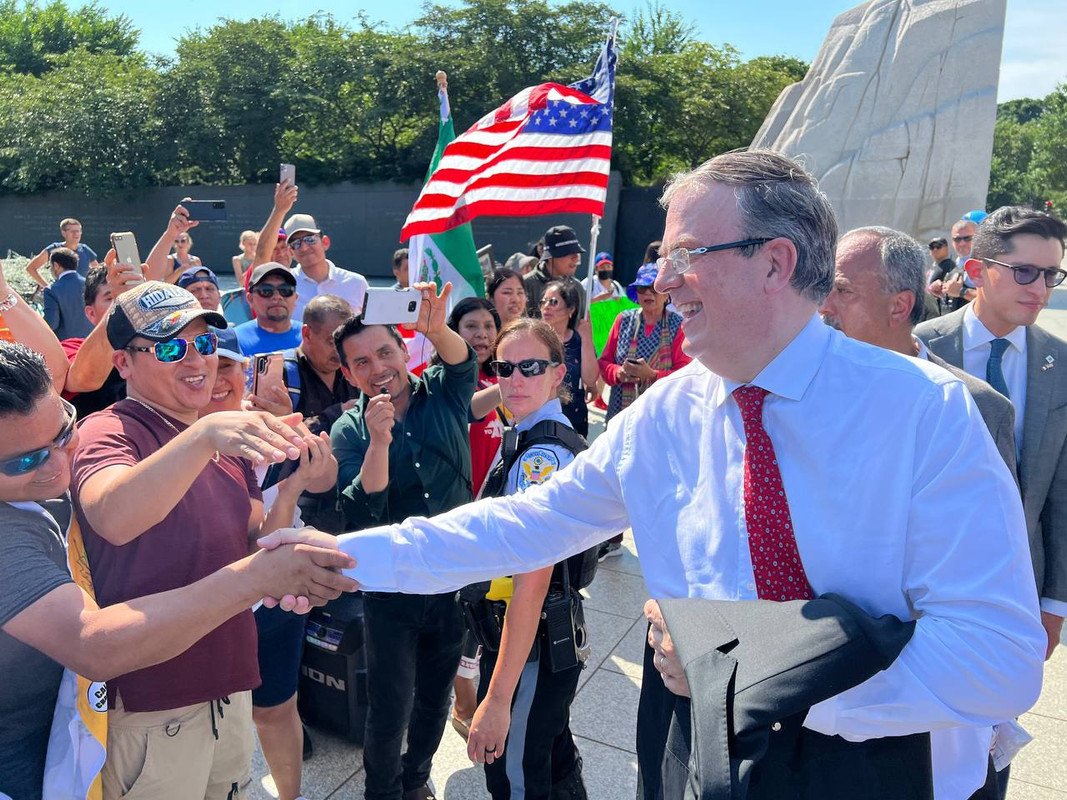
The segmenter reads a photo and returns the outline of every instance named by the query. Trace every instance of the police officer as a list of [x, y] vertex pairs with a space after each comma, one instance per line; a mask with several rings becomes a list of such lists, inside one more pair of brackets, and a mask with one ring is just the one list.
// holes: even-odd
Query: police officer
[[[495, 800], [519, 796], [531, 800], [584, 799], [588, 797], [581, 777], [581, 760], [569, 728], [569, 710], [577, 688], [585, 636], [578, 590], [592, 578], [587, 563], [595, 570], [596, 548], [559, 565], [497, 581], [474, 590], [475, 603], [460, 600], [472, 625], [484, 632], [478, 707], [471, 725], [467, 751], [472, 760], [485, 764], [487, 789]], [[562, 344], [552, 328], [542, 321], [522, 317], [509, 324], [498, 337], [491, 365], [497, 375], [502, 399], [517, 421], [514, 429], [507, 431], [499, 460], [491, 472], [483, 495], [521, 492], [550, 478], [587, 446], [562, 413], [560, 399], [565, 371]], [[494, 629], [504, 608], [502, 630]], [[546, 627], [554, 632], [552, 636], [542, 634]], [[460, 597], [473, 598], [466, 589]]]

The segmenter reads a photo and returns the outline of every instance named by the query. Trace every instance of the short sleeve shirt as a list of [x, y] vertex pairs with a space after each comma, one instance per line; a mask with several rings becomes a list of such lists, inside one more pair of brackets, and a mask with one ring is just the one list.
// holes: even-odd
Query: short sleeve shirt
[[293, 319], [289, 330], [281, 333], [268, 331], [259, 326], [256, 320], [251, 320], [236, 326], [234, 330], [242, 349], [243, 354], [248, 357], [260, 354], [278, 352], [299, 347], [302, 340], [302, 325]]
[[[0, 792], [14, 798], [40, 796], [47, 741], [63, 667], [44, 654], [0, 630], [0, 673], [3, 677], [3, 689], [0, 693]], [[66, 565], [65, 534], [70, 512], [68, 500], [21, 504], [0, 503], [0, 627], [50, 592], [72, 581]]]
[[[83, 243], [79, 243], [76, 252], [78, 259], [78, 264], [77, 271], [83, 278], [87, 276], [90, 266], [94, 261], [98, 261], [98, 256], [89, 246]], [[64, 242], [60, 241], [51, 243], [46, 246], [45, 250], [50, 253], [57, 248], [66, 246]]]
[[[123, 546], [112, 545], [88, 524], [78, 504], [78, 493], [87, 480], [102, 469], [116, 465], [135, 466], [177, 436], [158, 413], [128, 398], [86, 419], [80, 427], [80, 444], [74, 458], [72, 479], [75, 501], [99, 605], [105, 606], [188, 585], [249, 554], [248, 527], [252, 500], [263, 498], [248, 461], [225, 456], [209, 461], [186, 493], [164, 520]], [[121, 696], [128, 711], [160, 711], [203, 702], [259, 686], [255, 622], [250, 610], [228, 620], [172, 660], [116, 678], [108, 683]], [[166, 418], [180, 432], [188, 426], [177, 420]]]

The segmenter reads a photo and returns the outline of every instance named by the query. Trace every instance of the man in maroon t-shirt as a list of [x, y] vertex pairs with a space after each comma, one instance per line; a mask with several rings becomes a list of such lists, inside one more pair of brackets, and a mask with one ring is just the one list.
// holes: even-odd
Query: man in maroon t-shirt
[[[208, 404], [215, 381], [217, 339], [207, 325], [226, 326], [220, 314], [202, 309], [192, 295], [178, 286], [152, 281], [131, 289], [115, 301], [107, 320], [107, 337], [114, 351], [113, 364], [127, 383], [127, 399], [87, 418], [80, 429], [81, 443], [74, 458], [72, 487], [99, 603], [106, 604], [187, 585], [248, 554], [257, 538], [277, 526], [265, 519], [260, 493], [249, 462], [258, 464], [298, 457], [306, 443], [288, 423], [297, 418], [277, 418], [263, 412], [221, 412], [197, 420], [198, 410]], [[248, 783], [253, 746], [250, 690], [259, 684], [255, 626], [251, 612], [233, 617], [173, 660], [119, 677], [109, 683], [108, 757], [103, 771], [104, 797], [124, 796], [135, 787], [156, 799], [233, 797]]]

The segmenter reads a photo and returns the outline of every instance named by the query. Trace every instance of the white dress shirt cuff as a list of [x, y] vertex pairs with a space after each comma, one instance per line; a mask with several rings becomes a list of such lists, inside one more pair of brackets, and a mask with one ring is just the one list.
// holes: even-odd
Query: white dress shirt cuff
[[1041, 611], [1061, 617], [1067, 617], [1067, 602], [1061, 601], [1045, 597], [1040, 598], [1040, 607]]
[[385, 526], [338, 536], [338, 549], [356, 559], [356, 568], [344, 570], [345, 575], [359, 581], [361, 590], [394, 592], [398, 590], [394, 556], [393, 526]]

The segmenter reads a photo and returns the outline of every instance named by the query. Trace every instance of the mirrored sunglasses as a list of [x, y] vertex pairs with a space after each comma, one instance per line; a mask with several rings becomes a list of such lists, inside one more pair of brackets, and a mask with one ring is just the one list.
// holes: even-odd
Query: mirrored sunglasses
[[54, 451], [66, 448], [70, 443], [74, 434], [77, 415], [76, 409], [66, 400], [61, 400], [68, 417], [57, 437], [48, 445], [39, 449], [35, 450], [0, 461], [0, 473], [9, 477], [16, 477], [28, 474], [44, 465]]
[[517, 363], [501, 360], [496, 360], [489, 363], [490, 371], [499, 377], [510, 379], [517, 368], [523, 376], [529, 378], [540, 376], [546, 372], [547, 368], [559, 366], [559, 362], [542, 359], [527, 359]]
[[319, 241], [320, 237], [318, 234], [312, 234], [296, 238], [290, 241], [289, 244], [290, 248], [294, 250], [299, 250], [305, 246], [309, 247]]
[[[186, 356], [188, 352], [189, 341], [183, 338], [175, 338], [155, 343], [151, 346], [141, 346], [129, 345], [124, 349], [139, 352], [153, 352], [156, 360], [162, 363], [176, 363], [182, 361]], [[218, 338], [216, 334], [210, 332], [196, 336], [192, 341], [194, 347], [201, 355], [208, 356], [216, 353], [218, 345]]]

